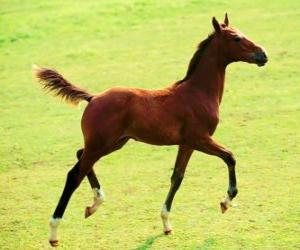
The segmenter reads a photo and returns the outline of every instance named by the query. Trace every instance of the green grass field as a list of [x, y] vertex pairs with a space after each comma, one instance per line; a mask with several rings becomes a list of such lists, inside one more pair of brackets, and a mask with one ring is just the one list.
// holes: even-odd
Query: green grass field
[[160, 209], [169, 188], [169, 181], [176, 155], [177, 147], [157, 147], [131, 141], [121, 150], [102, 159], [97, 163], [95, 168], [106, 193], [106, 202], [90, 219], [84, 220], [85, 205], [91, 205], [92, 193], [86, 179], [74, 194], [59, 229], [60, 237], [60, 249], [281, 249], [300, 249], [300, 102], [299, 59], [300, 47], [300, 1], [293, 0], [261, 1], [218, 0], [206, 1], [187, 0], [159, 1], [148, 0], [62, 1], [42, 1], [0, 0], [0, 171], [0, 249], [48, 249], [48, 222], [63, 189], [66, 173], [75, 163], [75, 153], [82, 145], [80, 121], [85, 104], [81, 104], [79, 108], [73, 108], [44, 93], [31, 74], [31, 65], [35, 63], [42, 66], [55, 68], [73, 82], [93, 92], [99, 92], [116, 85], [154, 89], [164, 87], [183, 77], [196, 45], [212, 31], [211, 17], [215, 15], [221, 22], [227, 10], [232, 26], [237, 27], [268, 51], [270, 62], [262, 68], [243, 63], [232, 64], [227, 70], [226, 88], [221, 109], [221, 121], [214, 138], [234, 152], [237, 160], [237, 172], [239, 195], [235, 200], [236, 208], [232, 208], [225, 214], [221, 214], [218, 203], [227, 190], [227, 169], [220, 159], [195, 152], [191, 160], [182, 186], [175, 198], [171, 217], [174, 233], [170, 236], [163, 236], [160, 215]]

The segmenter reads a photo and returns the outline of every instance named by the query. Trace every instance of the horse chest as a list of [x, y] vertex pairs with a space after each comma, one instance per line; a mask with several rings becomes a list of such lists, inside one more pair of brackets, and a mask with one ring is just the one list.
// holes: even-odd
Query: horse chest
[[193, 131], [197, 131], [194, 133], [204, 133], [208, 132], [211, 136], [213, 134], [219, 122], [219, 111], [218, 106], [217, 106], [213, 104], [208, 104], [204, 105], [203, 104], [195, 106], [187, 117], [186, 123], [189, 124], [195, 128], [190, 130]]
[[212, 112], [201, 114], [197, 117], [199, 123], [203, 124], [210, 129], [215, 129], [219, 122], [219, 118], [218, 113], [217, 111], [212, 111]]

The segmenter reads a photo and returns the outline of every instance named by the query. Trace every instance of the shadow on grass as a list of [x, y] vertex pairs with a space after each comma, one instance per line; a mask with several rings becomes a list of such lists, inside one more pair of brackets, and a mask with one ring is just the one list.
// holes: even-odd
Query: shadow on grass
[[215, 249], [216, 240], [212, 238], [207, 238], [209, 239], [204, 240], [203, 244], [199, 246], [196, 247], [196, 250], [202, 250]]
[[148, 237], [145, 242], [136, 248], [134, 249], [137, 250], [145, 250], [150, 249], [155, 241], [160, 238], [164, 236], [164, 234], [162, 233], [154, 236], [152, 236]]

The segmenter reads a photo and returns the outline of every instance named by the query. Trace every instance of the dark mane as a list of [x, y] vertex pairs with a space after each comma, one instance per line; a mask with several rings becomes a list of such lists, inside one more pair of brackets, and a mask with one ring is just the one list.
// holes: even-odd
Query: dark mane
[[176, 82], [176, 84], [179, 84], [183, 82], [189, 78], [196, 68], [203, 54], [203, 53], [210, 43], [214, 36], [214, 33], [211, 33], [206, 39], [199, 43], [199, 44], [196, 51], [193, 56], [189, 64], [189, 66], [186, 75], [183, 79]]

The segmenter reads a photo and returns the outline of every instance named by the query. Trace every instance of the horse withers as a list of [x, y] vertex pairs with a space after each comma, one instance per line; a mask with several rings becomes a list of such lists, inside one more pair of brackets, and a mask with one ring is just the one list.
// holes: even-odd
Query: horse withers
[[35, 74], [45, 89], [52, 91], [57, 95], [70, 102], [76, 104], [83, 100], [89, 102], [83, 114], [81, 123], [84, 140], [84, 147], [77, 151], [78, 163], [68, 172], [66, 182], [63, 192], [50, 222], [51, 232], [49, 241], [52, 246], [58, 246], [57, 228], [72, 194], [86, 175], [94, 193], [94, 201], [92, 206], [86, 208], [85, 213], [86, 218], [93, 214], [104, 200], [103, 189], [98, 180], [93, 169], [95, 162], [104, 156], [123, 147], [130, 138], [150, 144], [159, 145], [178, 145], [178, 152], [173, 173], [171, 179], [171, 186], [162, 208], [161, 215], [165, 234], [171, 233], [172, 229], [169, 218], [172, 202], [176, 192], [180, 186], [189, 160], [194, 150], [219, 157], [227, 164], [229, 176], [229, 185], [226, 198], [219, 204], [223, 213], [227, 210], [232, 199], [238, 194], [235, 171], [236, 162], [232, 153], [212, 139], [219, 121], [219, 108], [223, 94], [226, 68], [231, 62], [241, 61], [264, 66], [268, 61], [265, 49], [257, 45], [238, 30], [229, 26], [229, 21], [226, 13], [224, 23], [220, 24], [213, 16], [212, 24], [215, 31], [200, 43], [190, 62], [186, 75], [183, 79], [161, 90], [150, 90], [115, 87], [96, 95], [91, 94], [67, 81], [63, 76], [51, 69], [35, 68]]

